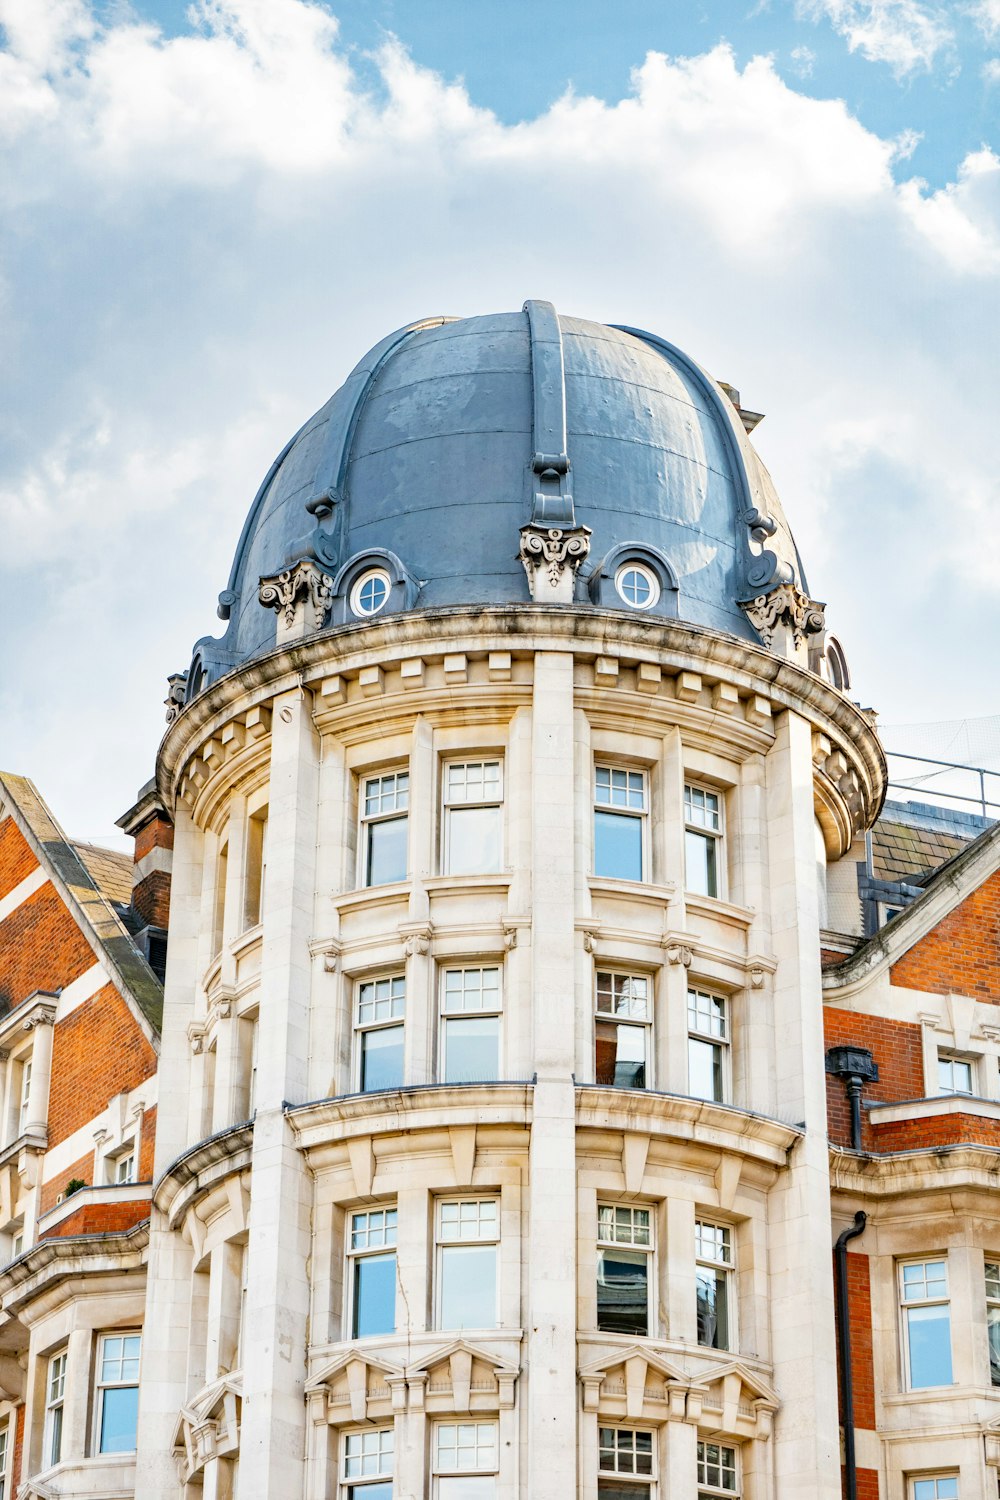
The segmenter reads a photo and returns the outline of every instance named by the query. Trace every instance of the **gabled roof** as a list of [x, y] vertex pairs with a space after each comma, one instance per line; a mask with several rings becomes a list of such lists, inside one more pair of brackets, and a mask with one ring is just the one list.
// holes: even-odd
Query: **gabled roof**
[[74, 844], [60, 827], [34, 785], [28, 778], [0, 771], [0, 797], [85, 938], [130, 1007], [152, 1044], [157, 1047], [162, 1024], [163, 986], [133, 942], [127, 928], [112, 904], [123, 890], [122, 860], [128, 858], [90, 845]]
[[928, 881], [923, 893], [890, 922], [862, 944], [842, 963], [823, 971], [824, 991], [839, 991], [863, 981], [880, 969], [895, 963], [1000, 869], [1000, 826], [1000, 822], [988, 829], [944, 863]]

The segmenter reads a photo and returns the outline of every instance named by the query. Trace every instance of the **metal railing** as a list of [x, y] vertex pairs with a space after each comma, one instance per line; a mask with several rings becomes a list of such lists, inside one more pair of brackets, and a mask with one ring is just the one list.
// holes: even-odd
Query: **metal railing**
[[[1000, 818], [1000, 772], [993, 769], [885, 749], [891, 773], [895, 762], [911, 762], [938, 768], [924, 773], [915, 773], [906, 779], [889, 779], [888, 786], [892, 790], [918, 791], [921, 796], [939, 798], [947, 808], [960, 803], [977, 809], [982, 818], [993, 820]], [[968, 778], [961, 783], [966, 787], [970, 785], [978, 789], [975, 795], [930, 783], [943, 777], [957, 778]], [[995, 795], [987, 795], [994, 792], [993, 783], [997, 783]]]

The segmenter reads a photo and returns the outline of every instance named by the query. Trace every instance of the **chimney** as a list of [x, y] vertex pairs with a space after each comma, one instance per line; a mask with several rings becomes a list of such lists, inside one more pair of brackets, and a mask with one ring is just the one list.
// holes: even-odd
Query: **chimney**
[[155, 782], [151, 780], [140, 791], [136, 802], [115, 824], [135, 840], [131, 905], [136, 918], [137, 931], [135, 941], [154, 970], [162, 980], [165, 967], [167, 930], [169, 915], [173, 841], [173, 825], [156, 789]]

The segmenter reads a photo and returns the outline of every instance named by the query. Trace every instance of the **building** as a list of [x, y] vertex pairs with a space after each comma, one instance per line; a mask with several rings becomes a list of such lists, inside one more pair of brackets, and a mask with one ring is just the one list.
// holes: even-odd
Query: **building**
[[[188, 671], [173, 676], [155, 777], [121, 824], [137, 837], [131, 904], [101, 909], [121, 960], [101, 1003], [124, 1005], [151, 1051], [147, 1075], [92, 1081], [101, 1162], [130, 1146], [106, 1121], [157, 1117], [151, 1183], [80, 1189], [57, 1206], [58, 1249], [43, 1211], [0, 1275], [0, 1348], [12, 1352], [5, 1482], [23, 1496], [136, 1496], [140, 1500], [701, 1500], [994, 1499], [1000, 1457], [989, 1331], [1000, 1318], [1000, 1248], [989, 1207], [1000, 1070], [988, 1016], [996, 996], [995, 835], [896, 810], [877, 825], [887, 777], [873, 716], [850, 700], [846, 661], [807, 585], [790, 529], [749, 436], [760, 417], [662, 338], [560, 316], [532, 301], [518, 314], [417, 323], [380, 343], [277, 457], [253, 501], [218, 608], [227, 629], [196, 644]], [[68, 1149], [55, 1139], [57, 1065], [37, 1143], [42, 1184], [65, 1194]], [[112, 1398], [136, 1450], [109, 1458], [102, 1439], [108, 1349], [129, 1396]], [[22, 829], [25, 787], [4, 778], [5, 822]], [[69, 971], [46, 979], [58, 1040]], [[86, 1192], [91, 1213], [130, 1204], [129, 1227], [77, 1213]], [[169, 896], [169, 938], [161, 1021], [156, 996]], [[854, 1385], [838, 1411], [838, 1348]], [[19, 990], [0, 1028], [30, 1016]], [[53, 839], [36, 836], [31, 857], [52, 864]], [[34, 879], [14, 854], [9, 891]], [[834, 1240], [847, 1316], [835, 1308]], [[11, 949], [0, 903], [0, 964]]]

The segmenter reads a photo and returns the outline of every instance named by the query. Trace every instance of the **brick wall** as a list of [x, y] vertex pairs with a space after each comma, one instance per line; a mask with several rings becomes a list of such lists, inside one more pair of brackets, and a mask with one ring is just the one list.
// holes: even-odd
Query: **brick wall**
[[[871, 1051], [879, 1068], [879, 1081], [865, 1086], [863, 1099], [872, 1102], [895, 1102], [924, 1096], [923, 1057], [920, 1025], [828, 1007], [824, 1009], [825, 1046], [856, 1045]], [[827, 1075], [828, 1128], [831, 1141], [842, 1146], [851, 1146], [850, 1111], [843, 1079]], [[890, 1149], [877, 1147], [871, 1124], [863, 1110], [862, 1119], [862, 1145], [865, 1150]]]
[[156, 1070], [156, 1055], [117, 990], [109, 983], [55, 1026], [48, 1119], [50, 1148], [71, 1135], [104, 1109], [109, 1099], [122, 1092], [132, 1090]]
[[[869, 1256], [865, 1254], [849, 1251], [847, 1257], [847, 1286], [851, 1343], [851, 1364], [853, 1387], [854, 1417], [856, 1427], [874, 1430], [876, 1423], [875, 1418], [874, 1376]], [[842, 1378], [838, 1349], [838, 1385], [841, 1422], [844, 1418]]]
[[96, 963], [94, 954], [74, 920], [51, 885], [47, 883], [21, 903], [0, 925], [0, 1003], [15, 1007], [36, 990], [54, 991], [69, 984]]
[[4, 897], [32, 872], [38, 863], [31, 849], [12, 818], [8, 816], [0, 824], [0, 898]]
[[43, 1214], [56, 1205], [59, 1195], [63, 1193], [69, 1182], [74, 1179], [82, 1181], [89, 1186], [93, 1186], [94, 1154], [93, 1150], [81, 1158], [65, 1171], [57, 1175], [42, 1184], [40, 1213]]
[[83, 1203], [78, 1210], [40, 1236], [41, 1240], [87, 1234], [123, 1232], [150, 1218], [149, 1202], [140, 1200], [111, 1203]]
[[150, 818], [135, 834], [134, 855], [136, 863], [154, 848], [173, 850], [174, 832], [173, 825], [164, 817], [156, 816]]
[[147, 1182], [152, 1180], [155, 1149], [155, 1137], [157, 1110], [155, 1106], [143, 1113], [140, 1149], [140, 1160], [138, 1166], [139, 1181]]
[[15, 1495], [22, 1481], [22, 1468], [24, 1448], [25, 1406], [21, 1405], [16, 1411], [15, 1417], [14, 1450], [11, 1491]]
[[168, 925], [170, 900], [171, 876], [167, 872], [154, 870], [132, 888], [132, 905], [141, 918], [144, 924], [166, 929]]
[[[857, 1492], [858, 1500], [880, 1500], [879, 1481], [877, 1470], [857, 1468], [856, 1472], [857, 1480]], [[846, 1476], [842, 1470], [843, 1491], [846, 1497]]]
[[953, 992], [1000, 1004], [1000, 875], [999, 871], [985, 881], [891, 967], [890, 978], [893, 985], [927, 992], [944, 993]]
[[872, 1132], [873, 1149], [880, 1152], [913, 1150], [958, 1143], [981, 1144], [1000, 1149], [1000, 1121], [967, 1114], [945, 1114], [931, 1117], [876, 1124]]

